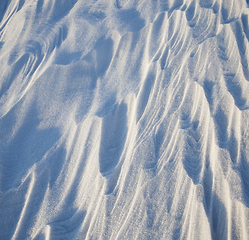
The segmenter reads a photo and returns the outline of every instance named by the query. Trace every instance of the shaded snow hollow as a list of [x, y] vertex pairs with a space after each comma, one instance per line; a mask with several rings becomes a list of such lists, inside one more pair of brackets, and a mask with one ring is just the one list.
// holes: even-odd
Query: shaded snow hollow
[[249, 42], [249, 0], [43, 0], [1, 0], [0, 7], [0, 239], [70, 240], [75, 239], [233, 239], [249, 239]]

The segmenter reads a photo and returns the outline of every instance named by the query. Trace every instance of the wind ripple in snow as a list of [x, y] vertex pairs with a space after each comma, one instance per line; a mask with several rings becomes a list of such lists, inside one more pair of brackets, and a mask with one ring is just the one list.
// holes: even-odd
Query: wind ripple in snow
[[249, 39], [248, 10], [248, 1], [242, 0], [220, 1], [206, 0], [127, 1], [39, 0], [32, 1], [12, 0], [0, 2], [0, 60], [2, 68], [0, 74], [0, 227], [0, 239], [226, 239], [247, 239], [249, 234], [248, 228], [249, 184], [249, 146], [249, 94], [248, 43]]

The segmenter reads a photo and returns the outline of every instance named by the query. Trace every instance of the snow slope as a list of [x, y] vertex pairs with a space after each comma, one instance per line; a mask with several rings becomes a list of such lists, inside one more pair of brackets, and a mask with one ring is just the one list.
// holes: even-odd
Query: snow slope
[[249, 42], [249, 0], [50, 0], [1, 0], [0, 5], [0, 228], [0, 239], [192, 239], [249, 239]]

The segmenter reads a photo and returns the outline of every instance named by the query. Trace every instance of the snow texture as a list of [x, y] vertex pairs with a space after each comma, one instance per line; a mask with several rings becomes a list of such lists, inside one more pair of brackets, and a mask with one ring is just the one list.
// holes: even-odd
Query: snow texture
[[101, 240], [128, 239], [220, 239], [249, 239], [249, 0], [40, 0], [0, 0], [0, 7], [0, 239], [70, 240], [77, 239]]

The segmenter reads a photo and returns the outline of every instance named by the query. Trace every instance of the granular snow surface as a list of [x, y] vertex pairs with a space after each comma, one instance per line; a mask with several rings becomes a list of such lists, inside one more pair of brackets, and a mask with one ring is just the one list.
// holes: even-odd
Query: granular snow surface
[[187, 239], [192, 240], [225, 239], [249, 239], [249, 0], [1, 0], [0, 5], [0, 239], [34, 240], [74, 240], [79, 239], [104, 240]]

